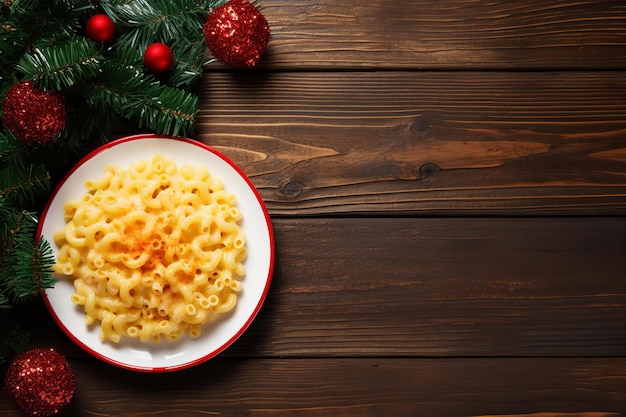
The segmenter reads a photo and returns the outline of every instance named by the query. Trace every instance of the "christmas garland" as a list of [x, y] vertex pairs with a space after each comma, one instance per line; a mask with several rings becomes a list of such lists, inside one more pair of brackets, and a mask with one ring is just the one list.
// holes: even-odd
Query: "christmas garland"
[[171, 0], [6, 0], [0, 8], [0, 92], [1, 110], [0, 141], [0, 364], [27, 348], [28, 334], [14, 322], [11, 312], [14, 307], [35, 298], [55, 282], [51, 272], [54, 257], [49, 243], [35, 236], [39, 212], [55, 183], [82, 155], [123, 132], [147, 131], [172, 136], [192, 136], [198, 108], [198, 98], [191, 88], [201, 76], [204, 67], [217, 59], [234, 66], [253, 67], [267, 48], [270, 31], [266, 20], [256, 7], [246, 0]]

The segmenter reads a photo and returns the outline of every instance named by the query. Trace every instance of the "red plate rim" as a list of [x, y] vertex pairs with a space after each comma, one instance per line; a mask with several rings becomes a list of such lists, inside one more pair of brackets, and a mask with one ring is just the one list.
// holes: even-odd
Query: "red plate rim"
[[156, 139], [160, 138], [185, 142], [203, 149], [217, 156], [233, 168], [246, 183], [255, 196], [263, 213], [269, 238], [270, 249], [270, 255], [268, 271], [264, 288], [257, 304], [247, 320], [232, 337], [215, 349], [196, 359], [173, 366], [161, 367], [146, 367], [133, 365], [115, 360], [92, 349], [75, 335], [63, 322], [54, 310], [45, 291], [42, 297], [43, 301], [54, 320], [69, 338], [83, 349], [93, 356], [103, 361], [122, 368], [135, 371], [158, 373], [176, 371], [190, 368], [202, 363], [218, 355], [235, 342], [247, 329], [257, 316], [268, 294], [273, 275], [275, 260], [274, 235], [269, 214], [265, 205], [258, 191], [246, 174], [236, 164], [223, 154], [208, 145], [193, 139], [155, 134], [138, 134], [117, 139], [102, 145], [90, 152], [82, 158], [66, 173], [55, 187], [42, 211], [38, 225], [36, 236], [38, 240], [42, 238], [42, 230], [45, 218], [56, 195], [65, 183], [76, 170], [98, 154], [122, 143], [145, 139]]

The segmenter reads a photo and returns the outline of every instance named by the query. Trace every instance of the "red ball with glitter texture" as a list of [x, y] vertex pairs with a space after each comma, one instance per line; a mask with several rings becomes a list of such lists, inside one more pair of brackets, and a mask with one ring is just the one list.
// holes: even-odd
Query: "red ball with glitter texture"
[[110, 17], [104, 14], [95, 14], [87, 21], [86, 28], [86, 34], [88, 38], [95, 42], [102, 43], [107, 43], [113, 40], [115, 35], [115, 23]]
[[4, 387], [21, 413], [27, 416], [49, 417], [60, 413], [71, 401], [74, 395], [76, 384], [74, 374], [65, 358], [54, 350], [50, 348], [36, 348], [18, 354], [10, 364], [4, 379]]
[[32, 80], [15, 84], [8, 90], [2, 103], [2, 122], [19, 140], [27, 144], [43, 144], [53, 139], [65, 128], [66, 120], [65, 97], [60, 93], [56, 92], [44, 91], [35, 86]]
[[207, 20], [203, 27], [203, 31], [206, 45], [215, 57], [233, 66], [254, 66], [265, 52], [269, 41], [270, 29], [266, 19], [255, 6], [246, 0], [231, 0], [223, 5], [212, 10], [208, 15]]

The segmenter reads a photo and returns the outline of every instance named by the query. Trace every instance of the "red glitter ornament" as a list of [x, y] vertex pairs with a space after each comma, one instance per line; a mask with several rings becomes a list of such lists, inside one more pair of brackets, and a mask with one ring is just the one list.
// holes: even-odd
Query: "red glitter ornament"
[[57, 92], [43, 91], [36, 87], [32, 81], [16, 83], [8, 90], [2, 103], [2, 122], [19, 140], [27, 144], [43, 144], [55, 138], [65, 127], [66, 119], [65, 97]]
[[159, 42], [155, 42], [148, 46], [144, 53], [144, 65], [151, 71], [157, 73], [164, 72], [170, 68], [174, 61], [174, 56], [170, 47], [165, 44]]
[[86, 33], [87, 37], [95, 42], [102, 43], [107, 43], [113, 40], [115, 33], [115, 25], [113, 20], [108, 16], [104, 14], [95, 14], [87, 21], [86, 28]]
[[231, 0], [223, 5], [212, 10], [208, 15], [207, 20], [203, 27], [203, 32], [207, 46], [214, 56], [229, 64], [236, 66], [254, 66], [264, 53], [267, 47], [270, 35], [270, 28], [265, 18], [254, 5], [246, 0]]
[[18, 354], [10, 364], [4, 379], [4, 387], [18, 408], [20, 412], [27, 416], [49, 417], [59, 413], [70, 403], [75, 391], [75, 378], [70, 366], [64, 357], [51, 348], [36, 348]]

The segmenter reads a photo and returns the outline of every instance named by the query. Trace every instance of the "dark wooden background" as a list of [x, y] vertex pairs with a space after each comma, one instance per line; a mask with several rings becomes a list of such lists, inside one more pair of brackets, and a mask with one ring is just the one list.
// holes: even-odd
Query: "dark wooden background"
[[[52, 346], [68, 357], [77, 375], [78, 389], [67, 416], [248, 416], [605, 417], [626, 416], [626, 4], [622, 1], [537, 1], [256, 0], [273, 31], [265, 59], [253, 70], [236, 70], [220, 64], [209, 65], [200, 85], [202, 101], [195, 138], [214, 146], [238, 163], [258, 188], [269, 209], [276, 237], [276, 268], [270, 293], [256, 321], [236, 343], [218, 357], [186, 371], [154, 375], [124, 371], [85, 355], [56, 328], [42, 305], [27, 312], [37, 345]], [[0, 416], [15, 415], [4, 392], [0, 396]]]

